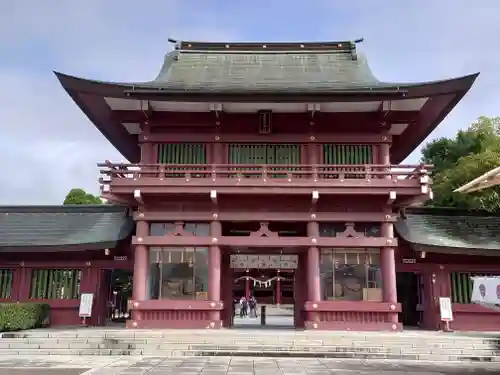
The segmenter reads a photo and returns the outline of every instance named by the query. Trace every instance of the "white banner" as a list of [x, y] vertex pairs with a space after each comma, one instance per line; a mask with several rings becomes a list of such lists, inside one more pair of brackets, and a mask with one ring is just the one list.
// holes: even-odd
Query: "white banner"
[[481, 305], [485, 307], [500, 311], [500, 277], [472, 277], [473, 283], [473, 290], [471, 300], [471, 302]]
[[256, 254], [252, 255], [232, 254], [230, 257], [230, 262], [231, 268], [252, 269], [296, 269], [298, 266], [298, 255], [276, 255]]

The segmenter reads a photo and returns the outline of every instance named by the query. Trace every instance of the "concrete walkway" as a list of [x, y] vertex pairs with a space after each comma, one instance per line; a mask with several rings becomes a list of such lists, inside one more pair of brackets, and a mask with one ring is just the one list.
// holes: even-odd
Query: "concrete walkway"
[[491, 375], [500, 373], [500, 364], [480, 364], [448, 363], [438, 364], [430, 362], [415, 362], [375, 360], [302, 359], [290, 358], [207, 357], [174, 358], [154, 357], [67, 357], [63, 356], [51, 357], [4, 357], [0, 358], [0, 375], [140, 375], [144, 374], [153, 375], [167, 374], [186, 375], [223, 375], [313, 375], [346, 374], [353, 375], [361, 373], [367, 375], [378, 375], [382, 372], [389, 375], [415, 374], [428, 375], [460, 374]]

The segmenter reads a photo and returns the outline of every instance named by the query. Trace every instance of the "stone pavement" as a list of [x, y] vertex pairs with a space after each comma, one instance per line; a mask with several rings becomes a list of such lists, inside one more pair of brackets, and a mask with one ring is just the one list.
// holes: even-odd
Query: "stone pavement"
[[388, 375], [402, 375], [406, 374], [429, 375], [460, 375], [464, 374], [479, 375], [492, 375], [500, 373], [500, 363], [483, 363], [469, 364], [452, 362], [442, 363], [381, 360], [366, 360], [307, 358], [309, 359], [291, 358], [244, 357], [194, 357], [176, 358], [154, 357], [99, 357], [77, 356], [23, 357], [19, 356], [11, 357], [1, 356], [0, 361], [0, 375], [141, 375], [145, 374], [152, 375], [223, 375], [328, 375], [332, 374], [345, 375], [378, 375], [382, 372]]

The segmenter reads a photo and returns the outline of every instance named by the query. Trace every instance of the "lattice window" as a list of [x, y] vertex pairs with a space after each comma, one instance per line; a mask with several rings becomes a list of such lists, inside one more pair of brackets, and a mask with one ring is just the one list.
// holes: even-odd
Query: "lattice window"
[[[323, 164], [340, 165], [360, 165], [373, 164], [373, 158], [372, 145], [364, 144], [323, 144]], [[327, 168], [328, 172], [362, 172], [365, 168]], [[364, 178], [364, 176], [360, 174], [346, 174], [343, 178]], [[338, 174], [328, 174], [328, 178], [339, 178]]]
[[7, 299], [11, 298], [12, 289], [13, 275], [13, 270], [9, 269], [0, 269], [0, 299]]
[[31, 281], [30, 298], [33, 299], [78, 299], [80, 295], [80, 290], [81, 270], [77, 269], [36, 269], [32, 271]]

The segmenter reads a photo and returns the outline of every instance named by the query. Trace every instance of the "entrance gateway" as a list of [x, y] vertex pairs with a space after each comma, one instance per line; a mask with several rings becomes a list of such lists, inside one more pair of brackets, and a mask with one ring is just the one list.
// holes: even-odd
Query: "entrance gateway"
[[[79, 293], [93, 293], [106, 299], [108, 287], [100, 273], [107, 268], [133, 269], [130, 328], [219, 328], [231, 325], [233, 289], [240, 286], [234, 277], [229, 255], [236, 249], [251, 249], [252, 254], [274, 254], [267, 249], [273, 248], [299, 257], [287, 298], [285, 291], [286, 276], [280, 279], [281, 296], [276, 293], [277, 284], [268, 289], [269, 279], [278, 278], [276, 269], [248, 269], [257, 283], [263, 274], [268, 283], [253, 290], [265, 299], [293, 298], [296, 326], [308, 329], [401, 330], [396, 285], [397, 254], [407, 251], [425, 252], [425, 247], [437, 244], [425, 259], [433, 266], [405, 265], [408, 272], [424, 271], [425, 298], [423, 320], [430, 328], [435, 320], [432, 308], [438, 285], [451, 289], [446, 277], [462, 280], [461, 269], [450, 270], [444, 258], [434, 256], [441, 242], [418, 234], [417, 220], [400, 216], [400, 209], [430, 198], [429, 165], [399, 165], [440, 122], [470, 88], [477, 75], [433, 82], [401, 84], [381, 81], [372, 75], [365, 58], [359, 55], [357, 42], [341, 41], [306, 43], [248, 43], [175, 41], [156, 80], [142, 84], [106, 82], [55, 73], [61, 84], [80, 109], [131, 164], [106, 162], [100, 165], [102, 196], [115, 205], [103, 207], [5, 207], [0, 234], [0, 256], [7, 283], [0, 286], [0, 299], [17, 301], [44, 300], [52, 306], [52, 324], [79, 324], [77, 306]], [[96, 300], [95, 314], [104, 315], [109, 307]], [[66, 261], [57, 252], [71, 251], [71, 261]], [[455, 314], [454, 324], [460, 324], [459, 314], [466, 317], [467, 309]], [[479, 271], [492, 262], [477, 261]], [[395, 230], [409, 241], [395, 239]], [[471, 261], [450, 262], [467, 264], [469, 272]], [[114, 257], [126, 257], [126, 261], [116, 261]], [[91, 318], [91, 324], [105, 321]], [[481, 248], [468, 243], [467, 249]]]
[[[294, 291], [295, 287], [295, 271], [299, 266], [298, 254], [257, 254], [248, 252], [229, 255], [234, 284], [233, 288], [234, 316], [232, 327], [260, 327], [264, 325], [270, 327], [292, 328], [296, 326], [294, 310], [302, 311], [300, 307], [295, 305]], [[252, 298], [257, 302], [256, 311], [246, 316], [242, 315], [241, 300], [243, 296], [248, 302]]]

